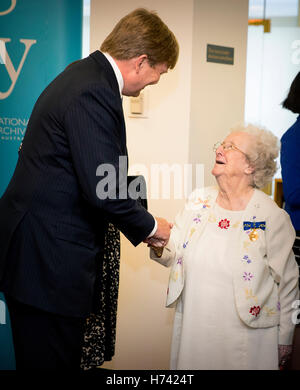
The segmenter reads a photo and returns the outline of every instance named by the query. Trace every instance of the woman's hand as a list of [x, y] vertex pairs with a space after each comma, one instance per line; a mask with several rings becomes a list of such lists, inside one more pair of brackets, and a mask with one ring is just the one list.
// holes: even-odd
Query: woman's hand
[[289, 361], [291, 357], [292, 351], [292, 345], [278, 345], [278, 350], [279, 366], [280, 370], [284, 370], [286, 368]]

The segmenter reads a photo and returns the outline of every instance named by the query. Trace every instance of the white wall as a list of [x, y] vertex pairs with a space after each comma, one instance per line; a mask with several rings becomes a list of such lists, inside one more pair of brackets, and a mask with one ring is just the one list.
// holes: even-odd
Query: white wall
[[[214, 183], [214, 178], [210, 173], [214, 163], [215, 155], [212, 149], [215, 143], [224, 139], [230, 127], [243, 120], [244, 116], [245, 81], [246, 59], [246, 47], [248, 16], [248, 0], [216, 0], [210, 1], [196, 0], [194, 11], [193, 56], [191, 111], [190, 156], [190, 161], [195, 164], [201, 162], [205, 167], [205, 185], [210, 185]], [[234, 48], [234, 65], [221, 64], [206, 62], [206, 44], [212, 44]]]
[[[96, 50], [120, 18], [137, 7], [144, 7], [157, 12], [177, 37], [180, 47], [180, 57], [175, 69], [162, 77], [158, 85], [148, 87], [148, 118], [129, 118], [128, 113], [128, 99], [124, 98], [123, 103], [126, 118], [130, 173], [139, 173], [138, 164], [142, 164], [150, 172], [151, 164], [172, 164], [204, 163], [207, 168], [211, 163], [211, 154], [207, 152], [233, 122], [240, 120], [243, 116], [245, 66], [248, 0], [152, 0], [114, 0], [109, 2], [102, 0], [91, 0], [91, 11], [90, 52]], [[119, 301], [118, 308], [116, 354], [112, 362], [106, 363], [102, 367], [117, 369], [167, 369], [169, 365], [169, 353], [173, 314], [173, 310], [164, 308], [169, 270], [149, 260], [147, 248], [142, 244], [135, 248], [122, 236]], [[234, 66], [214, 64], [206, 65], [204, 49], [207, 43], [235, 47], [236, 53], [236, 61]], [[172, 221], [177, 212], [184, 204], [184, 199], [174, 199], [172, 195], [170, 199], [148, 199], [149, 210], [155, 215], [164, 217]], [[151, 196], [151, 174], [146, 182]]]

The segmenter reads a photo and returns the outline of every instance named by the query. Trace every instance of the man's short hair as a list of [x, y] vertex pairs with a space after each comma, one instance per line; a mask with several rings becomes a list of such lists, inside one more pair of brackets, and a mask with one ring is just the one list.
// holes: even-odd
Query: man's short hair
[[173, 69], [177, 62], [179, 51], [179, 46], [175, 36], [166, 25], [154, 11], [149, 11], [143, 8], [138, 8], [121, 19], [104, 41], [101, 46], [100, 50], [109, 54], [114, 58], [118, 60], [126, 60], [134, 58], [144, 54], [147, 55], [150, 66], [162, 63], [167, 64], [168, 68]]

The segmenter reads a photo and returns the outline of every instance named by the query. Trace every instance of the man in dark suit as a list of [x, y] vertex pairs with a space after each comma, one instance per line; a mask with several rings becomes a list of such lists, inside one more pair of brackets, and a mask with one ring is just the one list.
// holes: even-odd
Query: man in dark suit
[[[158, 82], [162, 73], [175, 66], [178, 56], [178, 45], [174, 35], [155, 13], [142, 9], [138, 9], [121, 19], [103, 43], [100, 51], [96, 51], [86, 58], [70, 65], [43, 91], [36, 103], [30, 118], [15, 171], [6, 191], [0, 201], [0, 290], [4, 292], [10, 313], [17, 368], [79, 368], [83, 321], [92, 309], [96, 258], [103, 249], [104, 235], [109, 222], [113, 223], [135, 246], [144, 241], [158, 247], [167, 244], [171, 225], [163, 218], [155, 218], [135, 201], [126, 195], [127, 172], [123, 162], [127, 156], [125, 127], [121, 95], [137, 96], [144, 87]], [[115, 174], [109, 177], [110, 168], [105, 172], [107, 167], [112, 168]], [[102, 185], [106, 179], [107, 186]]]

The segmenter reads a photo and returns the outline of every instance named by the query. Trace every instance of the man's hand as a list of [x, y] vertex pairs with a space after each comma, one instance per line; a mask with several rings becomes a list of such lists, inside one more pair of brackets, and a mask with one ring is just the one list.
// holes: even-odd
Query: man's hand
[[164, 247], [168, 243], [170, 235], [171, 230], [173, 226], [173, 224], [169, 222], [162, 218], [156, 217], [158, 218], [155, 218], [157, 222], [157, 229], [154, 235], [149, 238], [145, 239], [144, 242], [151, 246], [156, 247]]

